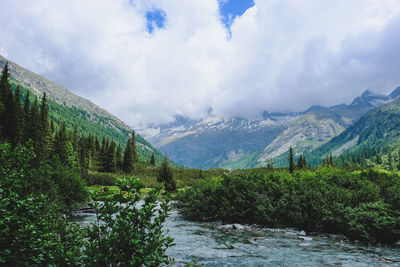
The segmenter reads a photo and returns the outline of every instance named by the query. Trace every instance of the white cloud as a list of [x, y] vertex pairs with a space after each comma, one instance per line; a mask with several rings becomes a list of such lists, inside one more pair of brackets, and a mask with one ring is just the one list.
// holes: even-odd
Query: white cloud
[[[210, 107], [218, 114], [226, 116], [254, 117], [263, 110], [278, 111], [303, 109], [313, 104], [331, 105], [349, 101], [364, 89], [381, 90], [385, 93], [400, 84], [400, 59], [397, 51], [400, 44], [400, 2], [396, 0], [319, 1], [259, 0], [241, 16], [236, 18], [231, 27], [232, 38], [221, 23], [217, 0], [84, 0], [80, 1], [42, 0], [5, 0], [0, 3], [0, 51], [14, 61], [60, 83], [75, 92], [88, 98], [124, 119], [127, 123], [137, 126], [143, 123], [157, 123], [171, 120], [174, 113], [197, 118], [205, 115]], [[145, 12], [155, 8], [161, 9], [166, 13], [165, 28], [155, 30], [152, 34], [147, 33]]]

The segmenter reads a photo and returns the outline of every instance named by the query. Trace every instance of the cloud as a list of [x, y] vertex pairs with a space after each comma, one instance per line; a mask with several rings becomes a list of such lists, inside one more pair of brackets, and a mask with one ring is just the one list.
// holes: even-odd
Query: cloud
[[[386, 93], [400, 84], [400, 63], [398, 49], [400, 45], [400, 1], [394, 0], [318, 1], [258, 0], [240, 16], [236, 16], [228, 30], [221, 19], [220, 0], [84, 0], [80, 1], [42, 0], [9, 0], [0, 2], [0, 52], [19, 64], [60, 83], [72, 91], [89, 99], [120, 117], [129, 124], [136, 126], [171, 121], [176, 114], [197, 118], [205, 116], [211, 107], [216, 115], [230, 117], [234, 116], [254, 118], [264, 110], [275, 111], [302, 110], [313, 104], [330, 105], [347, 102], [366, 89]], [[163, 16], [161, 25], [157, 20], [148, 22], [148, 13], [156, 11]]]

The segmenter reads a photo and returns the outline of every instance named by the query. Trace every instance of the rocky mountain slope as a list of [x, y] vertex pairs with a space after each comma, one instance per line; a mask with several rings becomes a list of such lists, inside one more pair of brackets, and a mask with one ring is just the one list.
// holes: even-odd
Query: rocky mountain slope
[[[23, 90], [28, 90], [39, 98], [42, 97], [43, 93], [45, 92], [49, 100], [50, 117], [56, 121], [65, 123], [70, 129], [76, 125], [78, 128], [79, 132], [86, 134], [92, 133], [100, 138], [104, 136], [111, 138], [124, 146], [126, 141], [133, 129], [112, 114], [100, 107], [94, 104], [88, 100], [72, 93], [62, 86], [28, 70], [5, 58], [0, 55], [0, 70], [2, 70], [8, 60], [10, 74], [12, 83], [22, 86]], [[143, 160], [148, 160], [154, 151], [157, 161], [161, 161], [162, 157], [162, 153], [156, 149], [142, 137], [138, 134], [137, 141], [139, 157]]]
[[158, 125], [141, 130], [141, 134], [153, 143], [158, 148], [172, 159], [187, 166], [206, 169], [208, 168], [221, 167], [234, 169], [239, 168], [248, 168], [265, 165], [272, 158], [278, 167], [287, 164], [283, 157], [291, 145], [294, 149], [295, 154], [306, 153], [314, 150], [342, 132], [368, 111], [391, 101], [400, 95], [400, 88], [396, 88], [390, 95], [380, 95], [367, 90], [360, 96], [355, 98], [350, 105], [342, 104], [330, 107], [313, 106], [303, 112], [297, 113], [269, 113], [265, 111], [258, 119], [250, 120], [238, 118], [228, 119], [209, 116], [201, 120], [191, 120], [177, 116], [175, 122], [168, 124]]
[[[334, 138], [314, 151], [313, 153], [320, 156], [324, 156], [330, 153], [336, 156], [345, 153], [353, 152], [362, 153], [364, 149], [372, 152], [370, 156], [375, 156], [376, 152], [381, 153], [384, 151], [390, 151], [398, 149], [400, 142], [400, 99], [397, 99], [387, 104], [383, 105], [368, 112], [348, 128], [339, 135]], [[391, 95], [393, 97], [397, 97], [400, 90], [398, 87], [398, 92], [394, 91]]]

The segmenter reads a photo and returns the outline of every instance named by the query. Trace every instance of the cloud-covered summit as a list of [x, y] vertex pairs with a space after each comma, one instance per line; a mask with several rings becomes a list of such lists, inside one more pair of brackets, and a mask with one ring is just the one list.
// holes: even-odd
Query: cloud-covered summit
[[166, 122], [173, 119], [176, 114], [196, 118], [204, 116], [212, 108], [214, 114], [229, 117], [256, 117], [264, 110], [275, 111], [300, 111], [314, 104], [329, 106], [343, 102], [348, 103], [365, 88], [386, 93], [400, 84], [400, 2], [396, 0], [385, 0], [323, 1], [257, 0], [234, 16], [227, 26], [223, 10], [226, 0], [93, 0], [73, 1], [51, 0], [6, 0], [0, 2], [0, 53], [21, 65], [57, 82], [113, 112], [131, 125]]

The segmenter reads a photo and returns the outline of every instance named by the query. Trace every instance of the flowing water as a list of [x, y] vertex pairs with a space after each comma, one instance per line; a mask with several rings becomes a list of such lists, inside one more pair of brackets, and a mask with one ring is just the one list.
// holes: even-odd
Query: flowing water
[[[400, 266], [400, 246], [369, 246], [348, 241], [340, 236], [307, 235], [303, 232], [289, 229], [273, 229], [261, 228], [256, 226], [224, 225], [216, 223], [203, 223], [187, 221], [174, 209], [165, 224], [165, 228], [174, 239], [175, 245], [167, 250], [168, 255], [175, 258], [175, 263], [171, 266], [183, 266], [198, 255], [198, 263], [208, 266]], [[95, 214], [81, 213], [78, 221], [84, 224], [95, 221]]]

